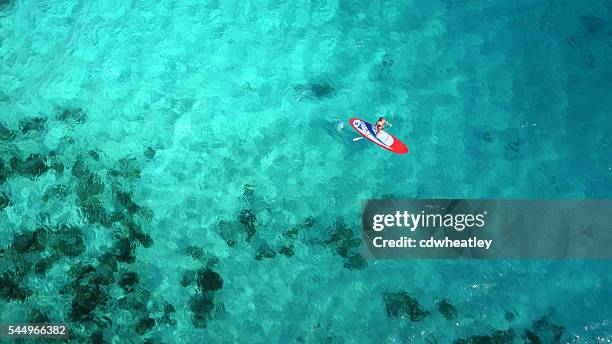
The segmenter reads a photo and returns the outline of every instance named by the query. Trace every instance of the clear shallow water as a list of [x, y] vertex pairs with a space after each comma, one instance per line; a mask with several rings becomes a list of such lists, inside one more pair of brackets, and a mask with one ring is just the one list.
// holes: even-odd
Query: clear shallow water
[[[446, 342], [512, 328], [515, 341], [522, 342], [527, 329], [545, 341], [563, 325], [562, 339], [588, 343], [612, 339], [610, 262], [368, 262], [366, 267], [345, 268], [350, 259], [339, 256], [336, 246], [350, 247], [350, 239], [333, 239], [338, 217], [357, 234], [361, 199], [391, 195], [398, 197], [535, 198], [604, 198], [612, 195], [612, 161], [610, 132], [612, 23], [610, 2], [446, 2], [432, 1], [374, 2], [343, 1], [294, 3], [284, 2], [45, 2], [21, 1], [0, 4], [0, 107], [4, 205], [0, 213], [3, 279], [2, 322], [31, 320], [34, 307], [54, 321], [72, 320], [76, 340], [152, 338], [156, 342], [263, 342], [267, 340], [296, 342]], [[363, 140], [355, 143], [346, 119], [354, 115], [373, 120], [377, 113], [387, 116], [411, 150], [408, 156], [393, 156]], [[429, 315], [419, 322], [387, 315], [383, 298], [384, 292], [408, 292]], [[224, 281], [221, 289], [196, 293], [197, 282], [181, 284], [189, 270], [216, 271]], [[16, 235], [44, 227], [49, 234], [41, 248]], [[455, 306], [457, 316], [450, 322], [435, 307], [445, 297]], [[138, 272], [138, 281], [133, 288], [120, 286], [126, 272]], [[281, 234], [312, 216], [315, 224], [301, 227], [295, 237]], [[245, 231], [252, 223], [257, 233], [248, 241]], [[148, 316], [156, 322], [153, 328], [141, 324]], [[92, 310], [80, 299], [95, 299]], [[43, 257], [52, 262], [36, 271]], [[293, 243], [293, 255], [280, 252]], [[198, 294], [215, 304], [212, 311]], [[176, 310], [165, 312], [165, 301]], [[95, 280], [110, 270], [108, 279]]]

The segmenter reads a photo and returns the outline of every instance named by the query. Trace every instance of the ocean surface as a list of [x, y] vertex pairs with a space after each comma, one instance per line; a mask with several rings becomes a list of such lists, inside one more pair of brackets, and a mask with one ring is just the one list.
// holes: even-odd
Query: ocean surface
[[[612, 2], [604, 0], [568, 1], [429, 1], [223, 1], [66, 1], [0, 0], [0, 323], [68, 323], [73, 343], [559, 343], [612, 343], [612, 267], [610, 261], [364, 261], [359, 254], [361, 203], [367, 198], [611, 198], [612, 192]], [[411, 147], [408, 155], [394, 155], [365, 140], [357, 141], [347, 119], [354, 116], [373, 121], [383, 115], [394, 125], [389, 131]]]

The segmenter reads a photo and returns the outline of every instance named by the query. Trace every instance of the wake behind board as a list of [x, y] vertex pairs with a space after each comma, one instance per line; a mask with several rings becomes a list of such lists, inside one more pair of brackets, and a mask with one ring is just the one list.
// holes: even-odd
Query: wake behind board
[[381, 147], [392, 152], [399, 154], [404, 154], [408, 153], [408, 147], [402, 142], [398, 139], [392, 135], [382, 130], [377, 134], [375, 134], [375, 129], [374, 125], [366, 121], [356, 118], [351, 118], [350, 121], [351, 126], [363, 136]]

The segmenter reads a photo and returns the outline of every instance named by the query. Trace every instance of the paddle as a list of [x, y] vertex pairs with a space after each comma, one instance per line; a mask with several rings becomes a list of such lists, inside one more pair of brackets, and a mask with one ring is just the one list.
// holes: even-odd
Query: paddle
[[[364, 136], [359, 136], [361, 137], [357, 137], [353, 139], [353, 142], [360, 140], [364, 138]], [[393, 127], [392, 126], [390, 123], [386, 122], [385, 123], [386, 126], [388, 124], [389, 127]], [[387, 128], [385, 127], [387, 126], [383, 127], [383, 129]]]

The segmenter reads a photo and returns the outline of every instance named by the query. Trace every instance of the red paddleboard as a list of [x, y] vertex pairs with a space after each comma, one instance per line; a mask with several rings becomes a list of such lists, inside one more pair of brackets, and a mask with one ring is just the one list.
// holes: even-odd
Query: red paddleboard
[[356, 118], [351, 118], [349, 122], [350, 122], [351, 126], [363, 136], [374, 143], [385, 149], [398, 154], [404, 154], [408, 153], [408, 147], [401, 141], [392, 135], [382, 130], [377, 134], [375, 134], [375, 127], [370, 123], [366, 121]]

